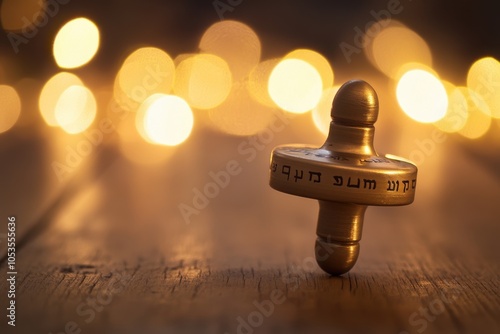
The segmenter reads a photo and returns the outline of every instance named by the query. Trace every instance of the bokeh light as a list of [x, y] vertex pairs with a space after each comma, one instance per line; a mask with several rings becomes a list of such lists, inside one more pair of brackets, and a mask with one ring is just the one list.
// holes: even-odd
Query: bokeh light
[[321, 97], [323, 89], [323, 85], [321, 77], [317, 70], [311, 65], [303, 60], [295, 59], [284, 59], [275, 66], [270, 76], [268, 86], [270, 96], [277, 105], [284, 110], [293, 113], [304, 113], [314, 108], [319, 101]]
[[233, 85], [231, 93], [226, 101], [221, 105], [209, 111], [209, 115], [212, 122], [218, 129], [225, 133], [233, 135], [248, 136], [253, 135], [265, 129], [274, 117], [274, 109], [259, 103], [252, 98], [246, 86], [243, 82], [238, 82]]
[[448, 97], [448, 107], [445, 116], [441, 119], [433, 123], [439, 129], [444, 132], [453, 133], [458, 131], [464, 127], [467, 121], [468, 115], [468, 106], [466, 97], [463, 93], [461, 89], [446, 81], [442, 81], [447, 93]]
[[55, 116], [56, 104], [64, 91], [71, 86], [78, 85], [83, 86], [83, 84], [79, 77], [73, 74], [66, 72], [60, 72], [49, 79], [44, 86], [41, 91], [39, 99], [39, 110], [45, 122], [50, 126], [59, 126]]
[[53, 54], [56, 62], [59, 67], [67, 69], [78, 68], [90, 62], [97, 52], [100, 42], [99, 29], [93, 22], [86, 18], [81, 17], [72, 20], [68, 22], [60, 29], [55, 38], [53, 46]]
[[432, 55], [429, 47], [423, 38], [410, 29], [396, 22], [392, 22], [380, 31], [380, 32], [374, 36], [369, 46], [365, 52], [368, 58], [374, 66], [387, 76], [397, 80], [398, 71], [402, 65], [413, 62], [423, 64], [428, 66], [432, 66]]
[[334, 86], [323, 90], [322, 96], [319, 102], [313, 110], [312, 113], [312, 117], [314, 124], [319, 131], [324, 135], [328, 135], [331, 121], [331, 109], [333, 100], [340, 86]]
[[275, 58], [267, 60], [260, 63], [253, 68], [248, 77], [247, 84], [247, 88], [252, 98], [256, 101], [263, 105], [274, 108], [277, 107], [276, 103], [274, 102], [269, 94], [268, 86], [269, 78], [274, 68], [281, 60], [281, 58]]
[[488, 130], [491, 124], [491, 114], [488, 106], [481, 95], [466, 87], [459, 87], [459, 89], [466, 98], [468, 115], [466, 123], [458, 132], [461, 135], [469, 139], [477, 139], [483, 136]]
[[88, 88], [80, 85], [69, 86], [60, 96], [55, 107], [55, 117], [58, 124], [66, 133], [75, 134], [85, 131], [92, 123], [96, 117], [97, 105], [94, 95]]
[[39, 26], [45, 25], [49, 18], [44, 11], [46, 4], [46, 0], [3, 0], [0, 9], [2, 26], [5, 30], [12, 31], [20, 31], [24, 29], [30, 32], [34, 30], [32, 25]]
[[446, 91], [441, 81], [434, 75], [426, 71], [419, 69], [415, 69], [407, 72], [402, 76], [397, 85], [396, 92], [398, 102], [402, 110], [411, 118], [419, 122], [426, 123], [436, 122], [445, 116], [448, 106], [448, 99]]
[[357, 37], [361, 37], [361, 44], [364, 53], [366, 57], [370, 62], [373, 66], [377, 67], [376, 62], [373, 55], [373, 40], [382, 30], [390, 28], [399, 27], [408, 28], [403, 23], [397, 20], [391, 18], [386, 19], [381, 19], [375, 22], [370, 22], [368, 26], [366, 27], [365, 34]]
[[232, 84], [232, 77], [230, 69], [225, 60], [215, 55], [209, 54], [199, 54], [181, 61], [176, 70], [176, 78], [174, 86], [175, 93], [186, 100], [193, 108], [204, 109], [211, 109], [221, 104], [228, 96], [230, 92]]
[[488, 106], [492, 117], [496, 118], [500, 118], [500, 62], [491, 57], [484, 57], [473, 63], [469, 70], [467, 77], [467, 86], [477, 94], [481, 96], [481, 97]]
[[0, 85], [0, 133], [6, 132], [14, 126], [18, 119], [21, 112], [21, 101], [19, 96], [17, 92], [13, 87], [6, 85]]
[[408, 72], [415, 70], [420, 70], [429, 73], [435, 77], [439, 79], [439, 75], [433, 68], [421, 63], [411, 62], [401, 65], [398, 70], [396, 70], [394, 77], [394, 81], [397, 83], [402, 77], [404, 75]]
[[174, 65], [177, 67], [181, 62], [187, 59], [197, 55], [199, 53], [181, 53], [176, 56], [173, 61], [174, 61]]
[[152, 145], [149, 139], [145, 140], [144, 135], [138, 132], [137, 125], [136, 113], [128, 112], [122, 120], [117, 125], [117, 132], [120, 138], [119, 145], [120, 152], [126, 159], [134, 164], [148, 166], [161, 164], [168, 160], [175, 151], [175, 147], [169, 147], [161, 145]]
[[155, 47], [144, 47], [136, 50], [129, 55], [124, 61], [115, 79], [114, 94], [115, 99], [120, 102], [120, 105], [128, 106], [128, 110], [134, 110], [136, 107], [150, 96], [157, 93], [168, 94], [172, 91], [175, 75], [175, 66], [171, 57], [164, 51]]
[[139, 132], [145, 140], [157, 144], [169, 146], [177, 146], [186, 140], [191, 133], [194, 121], [194, 117], [190, 107], [185, 100], [175, 95], [155, 94], [147, 99], [140, 107], [136, 115], [136, 125]]
[[235, 81], [239, 80], [246, 76], [254, 66], [259, 63], [261, 54], [261, 44], [258, 36], [250, 27], [240, 22], [230, 20], [226, 20], [214, 24], [208, 28], [200, 40], [199, 47], [202, 52], [216, 55], [224, 59], [228, 64]]
[[328, 60], [324, 56], [317, 52], [312, 50], [306, 49], [297, 49], [287, 54], [284, 58], [287, 59], [298, 59], [303, 60], [315, 67], [318, 72], [321, 76], [323, 84], [323, 89], [333, 86], [334, 80], [334, 73], [332, 68]]

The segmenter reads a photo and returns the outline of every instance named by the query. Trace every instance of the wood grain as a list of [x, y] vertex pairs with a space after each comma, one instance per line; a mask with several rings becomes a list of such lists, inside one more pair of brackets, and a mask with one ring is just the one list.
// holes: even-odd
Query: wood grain
[[[267, 187], [267, 157], [272, 144], [259, 154], [255, 161], [247, 162], [233, 150], [239, 140], [213, 136], [210, 142], [196, 140], [195, 154], [181, 152], [161, 166], [138, 167], [120, 157], [65, 198], [64, 204], [50, 215], [48, 227], [18, 250], [17, 328], [7, 328], [4, 320], [0, 327], [14, 333], [70, 332], [95, 333], [348, 333], [491, 333], [500, 331], [498, 218], [500, 190], [499, 178], [451, 142], [442, 147], [454, 160], [426, 161], [427, 166], [421, 167], [416, 202], [410, 207], [369, 208], [366, 215], [359, 262], [350, 273], [341, 277], [329, 277], [318, 269], [312, 257], [317, 209], [317, 202], [275, 192]], [[187, 225], [178, 209], [179, 203], [191, 203], [193, 190], [211, 181], [207, 171], [220, 171], [231, 158], [239, 161], [243, 170]], [[7, 282], [2, 278], [0, 285], [3, 296]], [[215, 152], [206, 147], [224, 147]], [[6, 272], [5, 260], [0, 271]]]

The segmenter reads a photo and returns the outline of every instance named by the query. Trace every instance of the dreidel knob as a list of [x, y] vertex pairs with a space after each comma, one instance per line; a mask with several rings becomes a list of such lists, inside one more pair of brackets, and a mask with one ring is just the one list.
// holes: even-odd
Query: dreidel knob
[[378, 98], [374, 89], [366, 81], [354, 80], [346, 83], [339, 89], [332, 103], [330, 130], [325, 143], [319, 149], [302, 145], [277, 146], [272, 153], [270, 168], [270, 186], [275, 189], [287, 193], [304, 197], [318, 199], [320, 207], [317, 228], [315, 255], [319, 266], [326, 272], [332, 275], [340, 275], [349, 271], [355, 264], [359, 254], [364, 214], [368, 205], [388, 206], [409, 204], [413, 202], [416, 189], [417, 167], [409, 162], [380, 156], [376, 152], [373, 145], [374, 125], [378, 116]]

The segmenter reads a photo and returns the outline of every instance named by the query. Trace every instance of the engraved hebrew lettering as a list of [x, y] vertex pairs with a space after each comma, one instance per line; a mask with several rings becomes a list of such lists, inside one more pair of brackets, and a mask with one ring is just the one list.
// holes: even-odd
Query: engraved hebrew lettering
[[409, 180], [404, 180], [402, 181], [403, 185], [403, 192], [406, 192], [409, 188]]
[[303, 170], [300, 170], [300, 176], [299, 174], [299, 170], [295, 170], [295, 174], [294, 178], [296, 183], [298, 179], [303, 179]]
[[[309, 181], [313, 181], [314, 183], [320, 183], [321, 181], [321, 173], [319, 172], [313, 172], [309, 171]], [[313, 180], [313, 176], [315, 176], [314, 180]]]
[[290, 172], [291, 166], [287, 165], [283, 165], [282, 170], [282, 174], [288, 175], [287, 176], [287, 181], [288, 181], [290, 176]]
[[333, 176], [333, 177], [335, 181], [333, 184], [335, 186], [342, 186], [343, 184], [343, 177], [341, 176]]
[[364, 189], [366, 189], [368, 185], [368, 190], [369, 189], [376, 189], [376, 180], [370, 179], [363, 179], [364, 183]]
[[399, 181], [388, 181], [388, 186], [387, 191], [399, 191]]
[[347, 187], [356, 188], [360, 188], [360, 180], [361, 179], [357, 178], [357, 183], [353, 184], [352, 182], [351, 184], [351, 177], [349, 177], [347, 185]]

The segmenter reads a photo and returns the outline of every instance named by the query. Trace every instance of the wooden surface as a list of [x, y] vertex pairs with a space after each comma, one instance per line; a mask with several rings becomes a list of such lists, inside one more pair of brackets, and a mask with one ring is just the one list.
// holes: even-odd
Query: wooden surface
[[[122, 157], [112, 142], [100, 148], [69, 182], [56, 183], [49, 168], [35, 179], [45, 180], [34, 195], [29, 193], [29, 184], [19, 171], [10, 171], [17, 179], [9, 184], [16, 191], [14, 200], [2, 189], [2, 199], [12, 206], [2, 208], [2, 233], [5, 233], [7, 215], [17, 215], [19, 231], [17, 257], [18, 279], [16, 299], [17, 311], [16, 328], [7, 326], [4, 314], [0, 326], [2, 333], [88, 333], [475, 333], [494, 333], [500, 331], [499, 271], [500, 191], [498, 164], [493, 168], [454, 140], [445, 141], [420, 167], [416, 201], [412, 206], [390, 208], [372, 207], [367, 210], [359, 260], [352, 271], [342, 277], [329, 277], [316, 266], [313, 257], [317, 205], [315, 201], [278, 193], [267, 186], [269, 152], [275, 144], [287, 143], [289, 138], [278, 137], [249, 161], [236, 150], [243, 140], [199, 131], [163, 165], [137, 166]], [[230, 160], [239, 161], [242, 171], [187, 224], [178, 208], [180, 203], [192, 204], [194, 187], [200, 189], [210, 180], [209, 172], [222, 170]], [[1, 279], [1, 309], [5, 311], [6, 279]], [[29, 158], [18, 155], [15, 162], [20, 170], [30, 171], [22, 164]], [[3, 278], [7, 270], [4, 256], [0, 268]], [[16, 150], [4, 148], [4, 156]]]

